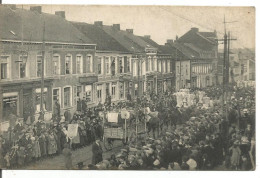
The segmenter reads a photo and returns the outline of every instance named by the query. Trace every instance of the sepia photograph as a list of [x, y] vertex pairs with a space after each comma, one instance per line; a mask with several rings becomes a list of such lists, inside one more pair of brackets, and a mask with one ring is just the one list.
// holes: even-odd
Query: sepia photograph
[[7, 170], [133, 170], [176, 171], [254, 171], [256, 167], [256, 117], [255, 16], [255, 7], [195, 6], [127, 5], [94, 5], [0, 4], [0, 163], [0, 169]]

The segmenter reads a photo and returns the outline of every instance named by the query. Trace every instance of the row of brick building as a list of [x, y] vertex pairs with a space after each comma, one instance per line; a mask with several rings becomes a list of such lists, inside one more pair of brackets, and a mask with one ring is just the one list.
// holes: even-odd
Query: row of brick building
[[175, 41], [169, 39], [165, 45], [160, 45], [153, 41], [150, 36], [139, 36], [134, 34], [133, 29], [122, 30], [119, 23], [111, 26], [104, 25], [102, 21], [97, 21], [93, 24], [78, 22], [73, 22], [66, 20], [64, 11], [59, 11], [54, 14], [43, 13], [40, 6], [31, 7], [30, 10], [19, 9], [14, 6], [0, 6], [0, 35], [1, 39], [0, 46], [1, 63], [0, 100], [0, 116], [2, 120], [6, 120], [11, 112], [20, 117], [37, 116], [40, 110], [42, 63], [43, 52], [44, 50], [44, 108], [46, 113], [51, 115], [55, 101], [59, 101], [61, 108], [61, 114], [68, 110], [72, 113], [76, 111], [78, 99], [89, 98], [88, 106], [93, 106], [100, 102], [104, 103], [107, 96], [111, 96], [112, 102], [124, 100], [129, 96], [135, 98], [151, 92], [158, 93], [169, 91], [177, 91], [182, 88], [203, 87], [215, 85], [217, 78], [216, 74], [218, 46], [215, 40], [217, 32], [199, 32], [199, 28], [193, 28]]

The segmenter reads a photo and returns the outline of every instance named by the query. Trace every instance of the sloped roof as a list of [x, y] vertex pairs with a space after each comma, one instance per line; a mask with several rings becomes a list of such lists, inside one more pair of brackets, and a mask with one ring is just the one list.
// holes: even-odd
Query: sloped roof
[[199, 32], [199, 29], [197, 28], [193, 28], [187, 32], [183, 35], [177, 40], [180, 43], [189, 43], [194, 45], [198, 48], [205, 51], [209, 51], [213, 50], [216, 45], [217, 45], [217, 41], [215, 40], [217, 37], [215, 32]]
[[135, 35], [126, 31], [114, 29], [112, 26], [108, 26], [104, 25], [102, 27], [104, 31], [112, 37], [128, 50], [128, 51], [136, 53], [141, 53], [145, 52], [145, 48], [148, 47], [153, 47], [148, 43], [146, 42], [138, 36]]
[[105, 32], [102, 27], [98, 27], [97, 25], [79, 22], [70, 22], [78, 29], [95, 43], [97, 44], [97, 50], [117, 51], [124, 52], [128, 52], [128, 50], [112, 37]]
[[175, 51], [172, 46], [166, 45], [159, 45], [158, 49], [158, 53], [160, 54], [164, 54], [173, 55]]
[[38, 13], [33, 11], [21, 9], [18, 8], [14, 10], [8, 7], [0, 6], [0, 36], [1, 40], [17, 40], [21, 41], [22, 39], [25, 41], [40, 42], [43, 40], [43, 36], [44, 22], [45, 24], [45, 41], [48, 42], [69, 43], [90, 44], [94, 44], [93, 42], [73, 26], [70, 22], [63, 18], [59, 16], [45, 13]]
[[137, 36], [152, 46], [156, 48], [160, 47], [160, 45], [158, 44], [150, 38], [149, 38], [142, 36]]
[[196, 52], [192, 50], [188, 47], [183, 44], [176, 42], [171, 45], [183, 54], [183, 55], [190, 59], [199, 57], [199, 54]]
[[198, 32], [198, 33], [207, 38], [216, 38], [217, 37], [215, 32]]

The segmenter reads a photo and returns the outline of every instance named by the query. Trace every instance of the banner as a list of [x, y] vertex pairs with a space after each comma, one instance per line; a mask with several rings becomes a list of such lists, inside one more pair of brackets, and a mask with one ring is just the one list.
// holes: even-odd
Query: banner
[[118, 123], [118, 113], [107, 113], [107, 118], [108, 122]]
[[68, 132], [67, 136], [70, 138], [76, 137], [78, 132], [78, 124], [68, 124]]
[[157, 111], [155, 112], [150, 112], [149, 115], [153, 117], [158, 117], [158, 112]]
[[124, 119], [129, 119], [130, 117], [130, 113], [127, 111], [121, 111], [121, 118]]
[[6, 122], [1, 122], [0, 125], [0, 132], [8, 131], [8, 129], [10, 125], [9, 121], [4, 121]]

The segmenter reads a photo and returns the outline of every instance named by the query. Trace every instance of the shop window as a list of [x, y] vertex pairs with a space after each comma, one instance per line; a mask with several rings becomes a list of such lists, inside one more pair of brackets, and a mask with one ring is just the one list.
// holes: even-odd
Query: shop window
[[101, 102], [102, 98], [102, 85], [98, 85], [97, 88], [97, 97], [99, 102]]
[[71, 105], [71, 87], [65, 87], [63, 93], [64, 91], [64, 101], [63, 104], [64, 102], [64, 107], [70, 107]]
[[135, 84], [135, 96], [138, 96], [138, 84]]
[[9, 121], [9, 115], [12, 114], [17, 115], [17, 111], [18, 99], [18, 93], [14, 92], [15, 93], [4, 93], [3, 96], [3, 121]]
[[[41, 110], [40, 106], [41, 102], [41, 88], [37, 88], [35, 91], [36, 95], [36, 113], [39, 113]], [[43, 109], [44, 111], [48, 110], [46, 109], [46, 105], [47, 97], [46, 99], [47, 95], [47, 88], [44, 88], [43, 93], [43, 103], [42, 101], [43, 105]]]
[[86, 98], [90, 101], [92, 101], [92, 85], [86, 85], [85, 88], [85, 92]]
[[116, 95], [116, 82], [113, 82], [112, 85], [111, 90], [112, 88], [111, 95], [112, 95], [111, 98], [114, 99]]
[[120, 82], [120, 99], [124, 98], [124, 82]]

